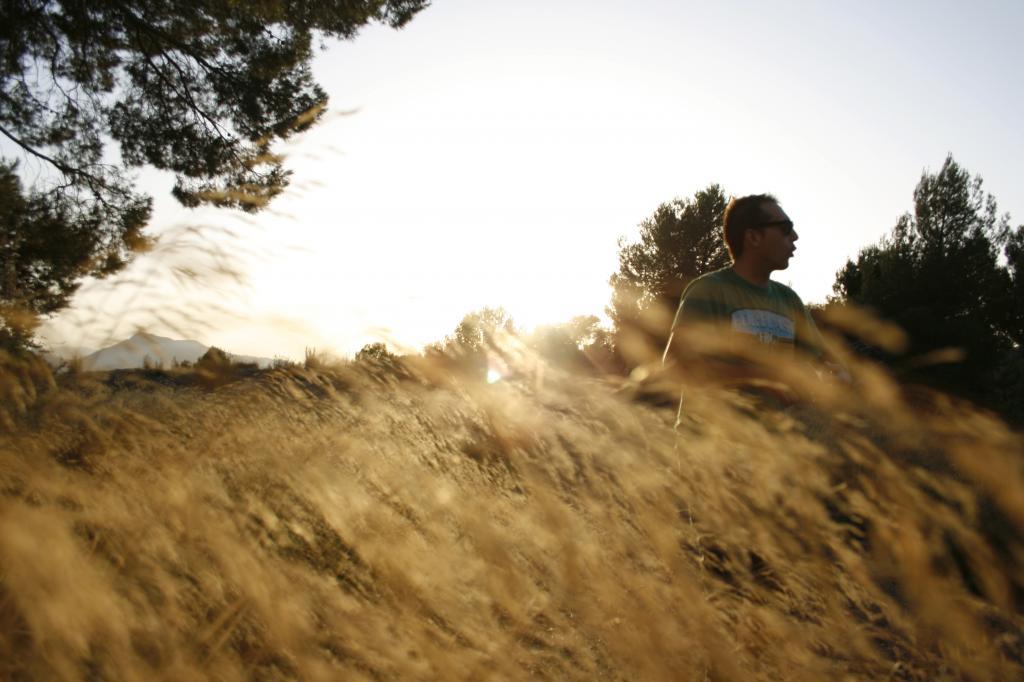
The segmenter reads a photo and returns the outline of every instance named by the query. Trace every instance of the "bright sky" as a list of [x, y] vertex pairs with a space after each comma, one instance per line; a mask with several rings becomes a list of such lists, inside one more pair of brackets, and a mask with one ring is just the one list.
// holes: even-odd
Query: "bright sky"
[[[912, 204], [912, 192], [923, 169], [938, 170], [948, 152], [984, 182], [1017, 225], [1024, 221], [1024, 133], [1018, 119], [1024, 108], [1023, 2], [702, 2], [571, 0], [437, 0], [401, 31], [372, 27], [352, 42], [330, 45], [314, 66], [336, 114], [285, 147], [294, 188], [257, 217], [214, 210], [184, 211], [169, 197], [170, 179], [150, 171], [141, 177], [157, 198], [154, 231], [163, 234], [176, 225], [218, 225], [236, 232], [237, 239], [215, 238], [229, 250], [241, 243], [262, 257], [246, 257], [247, 282], [174, 295], [157, 257], [144, 256], [126, 276], [150, 284], [129, 305], [162, 310], [169, 321], [183, 301], [210, 327], [192, 337], [241, 354], [300, 357], [307, 345], [348, 355], [378, 338], [415, 348], [450, 333], [464, 314], [485, 305], [504, 305], [524, 328], [602, 312], [610, 297], [607, 279], [617, 268], [617, 238], [636, 239], [637, 225], [661, 203], [719, 182], [732, 196], [769, 191], [778, 196], [801, 235], [793, 265], [775, 278], [791, 284], [807, 301], [824, 301], [843, 262], [888, 231]], [[69, 333], [67, 321], [113, 314], [124, 323], [113, 340], [127, 336], [135, 318], [122, 310], [127, 295], [87, 291], [58, 325], [68, 343], [97, 344], [84, 333]], [[148, 323], [148, 330], [177, 337], [173, 323]], [[224, 311], [211, 315], [203, 305], [216, 303]]]

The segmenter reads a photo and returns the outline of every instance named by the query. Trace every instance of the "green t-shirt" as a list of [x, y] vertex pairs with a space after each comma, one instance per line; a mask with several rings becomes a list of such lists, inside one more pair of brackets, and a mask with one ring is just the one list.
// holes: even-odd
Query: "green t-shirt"
[[816, 357], [822, 354], [822, 340], [813, 320], [798, 295], [789, 287], [771, 280], [766, 288], [749, 282], [728, 267], [699, 277], [691, 282], [684, 293], [673, 323], [673, 330], [689, 321], [716, 322], [727, 323], [734, 332], [751, 335], [762, 343], [800, 349]]

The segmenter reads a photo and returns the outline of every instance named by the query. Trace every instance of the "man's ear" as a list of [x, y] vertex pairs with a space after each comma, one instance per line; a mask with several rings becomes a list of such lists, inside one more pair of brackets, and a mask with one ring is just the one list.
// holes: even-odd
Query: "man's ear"
[[754, 229], [746, 229], [744, 235], [744, 246], [746, 247], [751, 246], [756, 247], [763, 238], [763, 234], [760, 230]]

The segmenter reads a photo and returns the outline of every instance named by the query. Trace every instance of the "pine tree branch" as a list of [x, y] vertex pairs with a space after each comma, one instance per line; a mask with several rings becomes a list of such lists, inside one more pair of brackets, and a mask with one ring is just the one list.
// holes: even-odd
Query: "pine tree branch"
[[45, 154], [23, 140], [1, 124], [0, 125], [0, 133], [1, 133], [28, 153], [50, 164], [66, 175], [75, 176], [91, 177], [89, 174], [81, 170], [67, 165]]

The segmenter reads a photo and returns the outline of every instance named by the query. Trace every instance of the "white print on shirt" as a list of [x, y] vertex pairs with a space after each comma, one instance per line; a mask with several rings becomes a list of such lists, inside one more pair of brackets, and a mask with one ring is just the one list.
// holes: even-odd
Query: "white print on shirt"
[[755, 336], [762, 343], [769, 345], [777, 343], [785, 343], [792, 344], [795, 340], [795, 327], [791, 318], [769, 311], [752, 309], [736, 310], [731, 317], [731, 325], [733, 330]]

